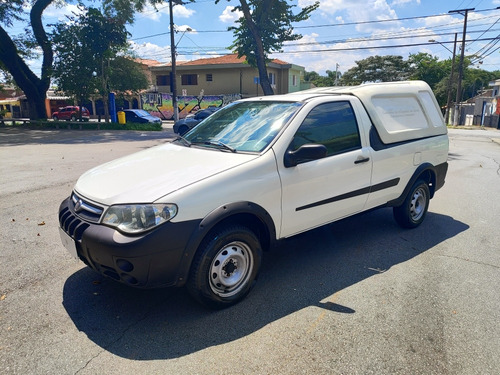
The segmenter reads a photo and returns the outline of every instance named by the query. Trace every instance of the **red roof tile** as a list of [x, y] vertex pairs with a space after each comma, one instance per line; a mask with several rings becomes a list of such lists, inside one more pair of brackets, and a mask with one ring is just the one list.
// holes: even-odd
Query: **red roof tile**
[[[192, 65], [212, 65], [235, 64], [240, 64], [245, 62], [245, 57], [238, 58], [237, 54], [228, 54], [230, 55], [225, 55], [217, 57], [209, 58], [205, 58], [191, 61], [183, 62], [177, 62], [177, 65], [189, 66]], [[288, 65], [288, 63], [278, 59], [275, 59], [271, 62], [281, 65]]]

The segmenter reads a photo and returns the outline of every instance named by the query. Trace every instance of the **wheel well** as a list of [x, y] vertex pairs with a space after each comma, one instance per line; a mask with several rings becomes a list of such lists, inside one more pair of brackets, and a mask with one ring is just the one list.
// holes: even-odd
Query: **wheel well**
[[401, 195], [396, 199], [390, 201], [386, 203], [386, 206], [392, 207], [396, 207], [401, 205], [415, 182], [420, 179], [426, 182], [429, 188], [430, 198], [433, 198], [434, 194], [436, 190], [436, 173], [433, 166], [430, 163], [425, 165], [421, 165], [413, 175], [408, 182]]
[[269, 231], [266, 225], [256, 216], [250, 213], [236, 213], [236, 214], [226, 217], [216, 224], [207, 234], [208, 235], [213, 232], [224, 226], [238, 224], [246, 227], [253, 231], [259, 240], [263, 251], [267, 251], [270, 247], [271, 240]]
[[436, 175], [431, 169], [427, 169], [421, 173], [418, 177], [417, 179], [421, 179], [425, 181], [428, 184], [430, 193], [430, 199], [434, 196], [436, 184]]

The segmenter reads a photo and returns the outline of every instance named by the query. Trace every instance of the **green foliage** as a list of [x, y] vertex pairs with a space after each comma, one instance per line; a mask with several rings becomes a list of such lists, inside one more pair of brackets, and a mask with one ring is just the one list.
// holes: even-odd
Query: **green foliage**
[[0, 23], [1, 23], [7, 26], [11, 26], [13, 21], [21, 20], [22, 15], [23, 11], [23, 4], [26, 2], [23, 0], [11, 0], [7, 1], [0, 1]]
[[55, 24], [52, 40], [56, 54], [53, 73], [53, 77], [60, 90], [78, 100], [85, 99], [98, 93], [105, 95], [110, 91], [127, 92], [135, 92], [148, 87], [147, 79], [140, 66], [129, 57], [118, 54], [126, 50], [128, 33], [122, 20], [118, 20], [113, 16], [109, 16], [94, 8], [89, 8], [86, 12], [76, 17], [71, 17], [71, 22]]
[[[239, 26], [228, 28], [234, 32], [235, 39], [230, 48], [238, 52], [238, 56], [246, 56], [248, 63], [252, 66], [257, 67], [256, 52], [258, 49], [258, 42], [255, 37], [260, 37], [264, 53], [265, 59], [270, 53], [281, 51], [284, 42], [298, 40], [303, 35], [293, 33], [292, 23], [302, 21], [308, 19], [311, 13], [319, 6], [319, 2], [304, 8], [297, 14], [293, 13], [293, 5], [288, 4], [286, 0], [250, 0], [248, 1], [240, 1], [240, 5], [235, 7], [235, 11], [241, 11], [245, 14], [246, 9], [250, 10], [250, 18], [246, 15], [239, 19], [237, 22]], [[257, 36], [253, 29], [257, 29]]]
[[[49, 87], [52, 76], [52, 67], [54, 54], [51, 40], [49, 39], [42, 21], [42, 15], [47, 7], [59, 0], [29, 0], [32, 6], [29, 12], [29, 17], [25, 17], [26, 13], [24, 6], [25, 0], [0, 0], [0, 69], [8, 73], [27, 96], [31, 119], [46, 118], [45, 103], [46, 92]], [[26, 62], [27, 56], [15, 41], [16, 37], [7, 32], [1, 25], [9, 27], [16, 20], [26, 21], [26, 26], [32, 30], [36, 48], [42, 52], [42, 65], [40, 77], [33, 73]], [[133, 23], [134, 10], [140, 11], [147, 3], [154, 4], [161, 4], [164, 0], [102, 0], [101, 2], [104, 16], [118, 20], [123, 24]], [[29, 49], [35, 52], [35, 47]], [[81, 4], [80, 0], [73, 1]]]
[[116, 56], [111, 62], [109, 76], [109, 85], [112, 90], [116, 91], [122, 95], [126, 92], [130, 92], [135, 93], [148, 87], [148, 81], [139, 63], [135, 62], [131, 56]]
[[304, 76], [305, 81], [313, 83], [315, 87], [330, 87], [335, 85], [335, 76], [336, 72], [334, 71], [327, 70], [326, 72], [327, 76], [321, 76], [316, 72], [306, 72]]
[[162, 125], [157, 123], [129, 123], [123, 124], [99, 122], [73, 122], [51, 121], [45, 120], [43, 121], [31, 121], [27, 123], [17, 123], [12, 126], [12, 122], [6, 122], [5, 127], [14, 128], [23, 128], [40, 130], [38, 129], [58, 129], [81, 130], [116, 130], [139, 131], [162, 131]]
[[400, 81], [409, 79], [410, 75], [410, 64], [404, 60], [402, 56], [396, 56], [392, 55], [384, 56], [375, 55], [356, 62], [357, 66], [353, 67], [343, 74], [340, 81], [342, 85], [358, 85], [367, 82], [381, 82]]

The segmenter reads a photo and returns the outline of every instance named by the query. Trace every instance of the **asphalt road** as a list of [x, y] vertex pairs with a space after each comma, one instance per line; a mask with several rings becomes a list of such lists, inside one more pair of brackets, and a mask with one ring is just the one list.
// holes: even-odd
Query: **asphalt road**
[[259, 283], [243, 303], [222, 311], [210, 311], [193, 302], [184, 289], [135, 290], [103, 278], [69, 256], [59, 240], [57, 215], [59, 203], [69, 194], [78, 176], [91, 167], [123, 155], [158, 144], [173, 136], [169, 131], [156, 133], [77, 131], [14, 131], [0, 127], [0, 374], [433, 374], [500, 374], [500, 143], [500, 131], [450, 130], [449, 172], [446, 183], [432, 201], [426, 222], [415, 230], [402, 230], [393, 222], [391, 209], [383, 209], [344, 220], [285, 241], [274, 251], [265, 255]]

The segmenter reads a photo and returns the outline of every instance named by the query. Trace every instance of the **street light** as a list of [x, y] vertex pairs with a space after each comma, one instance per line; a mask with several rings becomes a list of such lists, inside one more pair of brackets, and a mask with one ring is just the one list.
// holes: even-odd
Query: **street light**
[[449, 49], [443, 44], [433, 39], [429, 40], [429, 42], [437, 43], [441, 45], [445, 48], [450, 52], [452, 53], [452, 64], [450, 76], [447, 87], [447, 104], [445, 114], [445, 121], [447, 125], [449, 123], [449, 119], [451, 106], [451, 99], [452, 101], [451, 92], [451, 85], [453, 80], [454, 72], [455, 59], [456, 49], [457, 37], [457, 33], [455, 33], [455, 36], [453, 52]]

